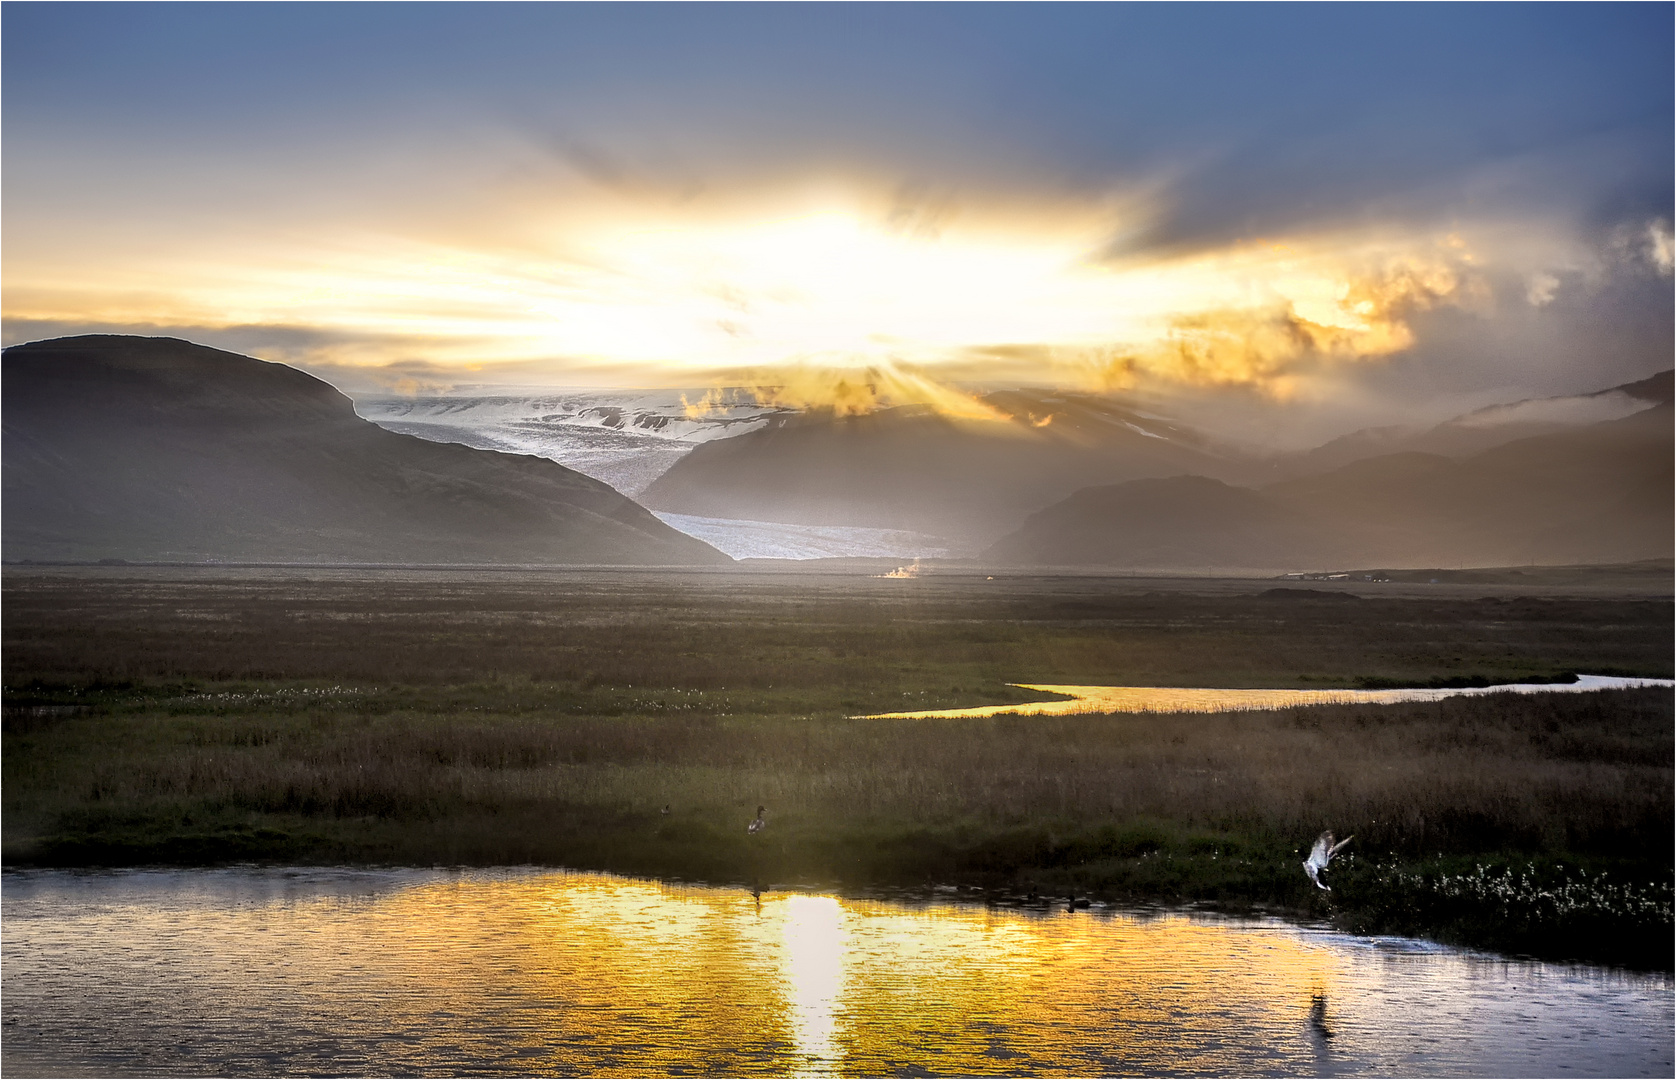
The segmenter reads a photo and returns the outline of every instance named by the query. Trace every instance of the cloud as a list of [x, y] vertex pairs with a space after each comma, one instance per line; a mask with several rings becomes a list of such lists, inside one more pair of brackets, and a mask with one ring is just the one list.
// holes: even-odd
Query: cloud
[[1667, 220], [1655, 220], [1646, 226], [1646, 251], [1649, 259], [1661, 274], [1670, 277], [1673, 267], [1673, 256], [1676, 256], [1676, 239], [1673, 235], [1671, 222]]
[[1560, 283], [1559, 279], [1553, 275], [1545, 272], [1539, 272], [1529, 277], [1525, 295], [1527, 302], [1533, 307], [1543, 307], [1551, 302]]

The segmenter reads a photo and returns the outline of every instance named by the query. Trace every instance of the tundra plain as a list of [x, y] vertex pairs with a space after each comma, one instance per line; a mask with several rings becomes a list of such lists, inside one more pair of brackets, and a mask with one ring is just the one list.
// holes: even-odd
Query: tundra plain
[[[1469, 698], [1394, 706], [1326, 706], [1269, 712], [859, 721], [857, 714], [1025, 701], [1015, 682], [1214, 687], [1484, 685], [1587, 673], [1671, 677], [1670, 564], [1618, 568], [1409, 573], [1333, 582], [1028, 574], [944, 564], [911, 578], [883, 578], [861, 565], [672, 570], [14, 566], [4, 572], [4, 854], [7, 865], [203, 865], [237, 862], [451, 865], [542, 864], [770, 888], [913, 890], [954, 886], [994, 903], [1033, 905], [1083, 898], [1283, 911], [1356, 930], [1409, 933], [1514, 952], [1668, 969], [1671, 955], [1672, 694], [1667, 690]], [[1357, 838], [1316, 891], [1298, 864], [1324, 828]], [[770, 825], [756, 837], [744, 828], [761, 803]]]

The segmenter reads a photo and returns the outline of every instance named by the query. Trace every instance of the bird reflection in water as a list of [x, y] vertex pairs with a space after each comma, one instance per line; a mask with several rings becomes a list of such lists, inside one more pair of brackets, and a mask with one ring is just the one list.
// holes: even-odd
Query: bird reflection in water
[[1308, 1035], [1319, 1075], [1331, 1075], [1331, 1042], [1335, 1034], [1327, 1019], [1327, 995], [1324, 988], [1318, 985], [1311, 990], [1308, 1020]]
[[1310, 1028], [1313, 1035], [1321, 1039], [1330, 1039], [1334, 1037], [1334, 1033], [1327, 1021], [1327, 996], [1324, 990], [1320, 988], [1312, 990], [1309, 1017]]

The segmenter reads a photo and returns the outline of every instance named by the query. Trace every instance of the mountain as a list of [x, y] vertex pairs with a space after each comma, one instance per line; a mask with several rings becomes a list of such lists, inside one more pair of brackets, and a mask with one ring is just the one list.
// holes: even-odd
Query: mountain
[[1019, 530], [1001, 539], [984, 552], [985, 561], [1011, 564], [1100, 565], [1171, 570], [1246, 569], [1321, 565], [1337, 553], [1338, 538], [1261, 493], [1200, 476], [1177, 476], [1086, 488], [1030, 517]]
[[792, 410], [757, 403], [747, 395], [698, 391], [573, 391], [512, 394], [406, 397], [357, 396], [356, 412], [384, 428], [433, 441], [458, 443], [483, 449], [545, 457], [609, 484], [630, 497], [636, 496], [696, 446], [715, 439], [733, 437], [761, 427]]
[[220, 560], [436, 563], [725, 564], [726, 555], [665, 525], [605, 484], [543, 459], [490, 452], [388, 432], [357, 416], [349, 400], [325, 383], [291, 368], [168, 338], [86, 336], [16, 345], [3, 353], [4, 556], [9, 560]]
[[1269, 485], [1257, 490], [1237, 489], [1195, 476], [1087, 489], [1040, 512], [985, 552], [986, 559], [1023, 564], [1071, 564], [1169, 568], [1310, 569], [1330, 565], [1446, 566], [1610, 563], [1669, 557], [1673, 543], [1673, 406], [1667, 401], [1617, 419], [1508, 442], [1463, 459], [1410, 451], [1369, 458], [1314, 476]]
[[642, 502], [659, 512], [810, 525], [854, 526], [909, 531], [949, 538], [955, 547], [975, 551], [1017, 527], [1031, 513], [1090, 484], [1191, 472], [1228, 478], [1243, 477], [1248, 466], [1240, 459], [1223, 456], [1190, 432], [1114, 400], [1093, 395], [1008, 391], [983, 398], [994, 419], [959, 419], [920, 406], [903, 406], [850, 417], [819, 411], [775, 418], [755, 432], [699, 445], [641, 493]]
[[1430, 427], [1389, 426], [1363, 429], [1340, 437], [1313, 449], [1272, 459], [1269, 466], [1276, 479], [1313, 475], [1366, 458], [1407, 451], [1463, 458], [1519, 439], [1574, 430], [1592, 424], [1627, 417], [1655, 405], [1672, 403], [1672, 371], [1666, 371], [1643, 380], [1587, 394], [1550, 398], [1528, 399], [1485, 407]]

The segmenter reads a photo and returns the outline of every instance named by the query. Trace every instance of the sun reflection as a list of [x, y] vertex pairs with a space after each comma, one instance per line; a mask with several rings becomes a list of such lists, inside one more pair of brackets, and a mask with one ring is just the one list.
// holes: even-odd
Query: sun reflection
[[843, 911], [837, 899], [829, 897], [793, 895], [780, 902], [785, 960], [783, 977], [790, 1006], [791, 1025], [796, 1053], [809, 1063], [808, 1075], [830, 1074], [838, 1063], [837, 1012], [844, 987], [844, 954], [846, 946]]

